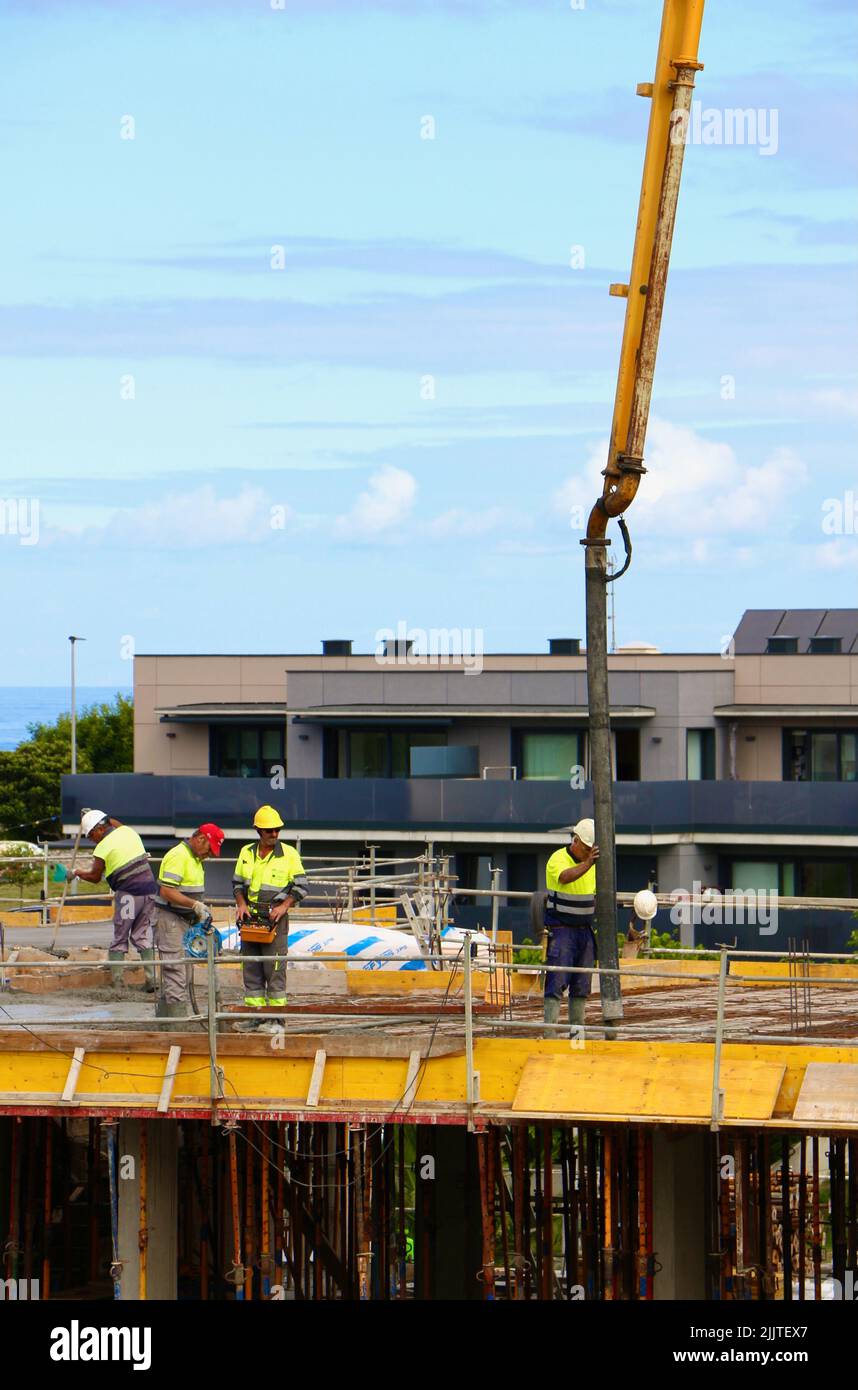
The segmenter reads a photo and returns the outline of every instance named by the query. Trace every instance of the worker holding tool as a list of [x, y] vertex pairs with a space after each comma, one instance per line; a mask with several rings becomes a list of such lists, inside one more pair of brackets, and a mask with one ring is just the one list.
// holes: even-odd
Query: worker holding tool
[[[546, 962], [548, 966], [588, 968], [595, 963], [596, 945], [593, 927], [595, 911], [596, 874], [595, 864], [599, 857], [599, 850], [595, 843], [595, 827], [592, 819], [583, 819], [570, 829], [571, 843], [552, 854], [546, 868], [547, 895], [544, 912], [544, 925], [548, 940]], [[550, 970], [546, 971], [544, 995], [544, 1021], [548, 1026], [558, 1023], [562, 995], [568, 988], [568, 1013], [570, 1025], [580, 1028], [584, 1022], [586, 999], [590, 992], [591, 974], [561, 973]], [[546, 1031], [545, 1037], [557, 1036], [551, 1031]]]
[[81, 835], [90, 839], [94, 845], [92, 866], [89, 870], [71, 869], [67, 881], [78, 879], [97, 885], [105, 877], [114, 894], [113, 934], [108, 951], [113, 988], [122, 987], [125, 974], [119, 963], [125, 960], [130, 942], [137, 950], [144, 963], [145, 987], [148, 992], [155, 991], [154, 954], [152, 939], [157, 887], [143, 842], [135, 831], [100, 810], [92, 809], [84, 812], [81, 822]]
[[276, 809], [264, 804], [256, 812], [253, 823], [258, 835], [258, 842], [245, 845], [238, 856], [233, 877], [237, 922], [240, 930], [242, 954], [246, 956], [265, 956], [265, 961], [246, 960], [243, 967], [246, 1008], [286, 1007], [286, 962], [289, 908], [307, 897], [309, 891], [302, 862], [295, 847], [278, 841], [284, 823]]
[[190, 924], [198, 921], [205, 932], [212, 929], [212, 914], [203, 900], [205, 889], [204, 862], [210, 855], [219, 856], [225, 833], [215, 823], [203, 823], [189, 838], [178, 843], [165, 854], [160, 867], [156, 904], [155, 939], [161, 964], [161, 983], [162, 995], [156, 1010], [158, 1016], [172, 1018], [188, 1017], [190, 998], [188, 972], [194, 966], [188, 964], [183, 941], [184, 934]]

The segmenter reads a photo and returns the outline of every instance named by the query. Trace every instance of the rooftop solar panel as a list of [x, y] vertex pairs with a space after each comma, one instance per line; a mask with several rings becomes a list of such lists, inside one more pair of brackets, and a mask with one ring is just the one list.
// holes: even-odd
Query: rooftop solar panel
[[734, 634], [735, 651], [736, 655], [746, 655], [761, 654], [765, 652], [768, 638], [776, 632], [784, 610], [746, 610]]
[[804, 609], [785, 610], [777, 634], [798, 638], [798, 653], [808, 653], [810, 638], [816, 634], [826, 614], [826, 610]]
[[841, 649], [843, 653], [853, 652], [858, 653], [858, 609], [833, 609], [827, 611], [819, 629], [818, 636], [841, 637]]

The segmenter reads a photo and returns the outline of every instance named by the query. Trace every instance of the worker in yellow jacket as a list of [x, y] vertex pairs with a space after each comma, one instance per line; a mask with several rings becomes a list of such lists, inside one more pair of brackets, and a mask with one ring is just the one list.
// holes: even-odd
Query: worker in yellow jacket
[[90, 839], [94, 845], [91, 869], [73, 869], [69, 874], [69, 881], [79, 879], [96, 885], [105, 878], [113, 892], [113, 934], [108, 951], [113, 987], [119, 989], [124, 983], [124, 970], [120, 963], [125, 961], [130, 943], [136, 948], [144, 964], [146, 991], [155, 992], [153, 929], [156, 911], [155, 898], [157, 887], [146, 850], [138, 833], [100, 810], [90, 809], [82, 813], [81, 836]]
[[[596, 865], [599, 855], [593, 819], [583, 819], [570, 829], [571, 844], [556, 851], [548, 860], [546, 871], [547, 894], [544, 912], [544, 924], [548, 939], [546, 962], [548, 966], [588, 968], [595, 963], [596, 945], [593, 927], [595, 913]], [[589, 973], [568, 973], [548, 970], [545, 976], [544, 1003], [544, 1022], [550, 1026], [558, 1023], [562, 995], [568, 990], [568, 1011], [570, 1024], [580, 1028], [584, 1021], [586, 999], [590, 991], [591, 977]], [[557, 1037], [552, 1028], [546, 1031], [546, 1037]]]
[[286, 1007], [286, 963], [289, 909], [307, 896], [309, 890], [300, 856], [293, 846], [280, 842], [279, 835], [284, 823], [274, 806], [264, 805], [257, 810], [253, 822], [259, 841], [243, 846], [236, 863], [233, 881], [237, 920], [242, 935], [241, 950], [243, 956], [263, 956], [265, 960], [246, 960], [243, 969], [246, 1008]]

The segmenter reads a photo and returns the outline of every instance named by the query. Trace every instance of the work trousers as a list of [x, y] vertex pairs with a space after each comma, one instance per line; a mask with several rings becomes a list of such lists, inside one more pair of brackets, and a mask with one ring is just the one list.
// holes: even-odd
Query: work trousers
[[[587, 923], [579, 926], [547, 926], [549, 935], [546, 966], [591, 967], [595, 960], [595, 938], [591, 925]], [[590, 992], [592, 975], [588, 974], [567, 974], [548, 970], [545, 977], [545, 998], [559, 998], [568, 988], [571, 998], [586, 998]]]
[[128, 953], [129, 940], [138, 951], [152, 947], [152, 933], [157, 907], [153, 895], [137, 895], [119, 889], [114, 896], [113, 913], [113, 935], [109, 949], [114, 952]]
[[241, 956], [265, 956], [264, 961], [244, 961], [243, 966], [244, 997], [266, 997], [266, 990], [268, 998], [283, 998], [286, 994], [286, 966], [288, 923], [288, 913], [278, 922], [275, 938], [269, 943], [241, 941]]
[[155, 922], [155, 939], [161, 964], [161, 994], [166, 1001], [174, 1003], [189, 1003], [188, 973], [192, 966], [183, 946], [183, 936], [190, 923], [168, 909], [159, 905]]

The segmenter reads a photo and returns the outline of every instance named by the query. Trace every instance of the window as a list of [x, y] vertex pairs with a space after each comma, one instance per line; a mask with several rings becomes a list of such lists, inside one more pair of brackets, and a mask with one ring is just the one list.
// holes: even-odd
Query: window
[[336, 778], [408, 778], [410, 769], [410, 752], [413, 747], [447, 746], [447, 730], [427, 730], [400, 728], [386, 728], [382, 726], [371, 728], [325, 729], [324, 776]]
[[569, 782], [573, 768], [585, 766], [585, 736], [583, 732], [571, 731], [557, 731], [535, 732], [521, 731], [514, 734], [512, 763], [519, 768], [519, 774], [523, 779], [538, 780], [561, 780]]
[[715, 780], [716, 775], [715, 764], [715, 729], [694, 730], [690, 728], [687, 732], [687, 780]]
[[792, 729], [784, 731], [783, 755], [784, 769], [784, 780], [855, 782], [858, 778], [856, 763], [858, 756], [858, 730], [809, 730]]
[[210, 763], [211, 775], [225, 777], [270, 777], [274, 767], [285, 767], [285, 745], [284, 728], [280, 726], [250, 726], [236, 727], [212, 726], [210, 732]]
[[614, 734], [615, 748], [615, 781], [640, 781], [640, 737], [638, 729], [617, 729]]
[[768, 891], [783, 896], [796, 896], [796, 865], [792, 862], [768, 861], [734, 861], [732, 865], [731, 888], [737, 892]]

